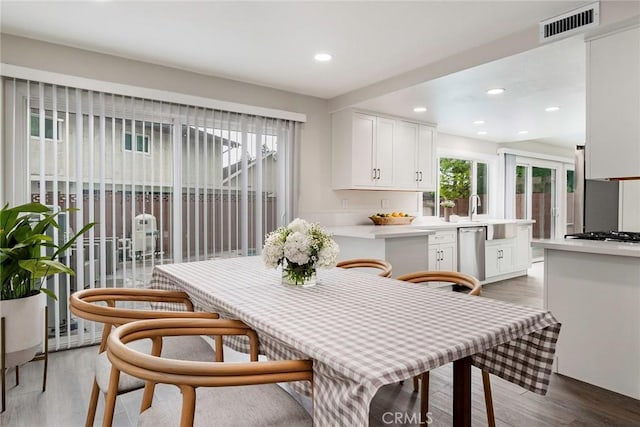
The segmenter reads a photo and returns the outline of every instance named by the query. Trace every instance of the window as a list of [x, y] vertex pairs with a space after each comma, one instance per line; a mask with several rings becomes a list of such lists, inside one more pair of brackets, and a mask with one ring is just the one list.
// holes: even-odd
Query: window
[[[444, 157], [440, 159], [439, 201], [450, 200], [454, 202], [453, 214], [461, 216], [468, 216], [469, 198], [472, 194], [477, 194], [480, 198], [476, 213], [479, 214], [488, 214], [489, 194], [488, 163], [473, 160]], [[444, 216], [444, 208], [440, 207], [440, 215]]]
[[522, 165], [517, 165], [516, 168], [515, 195], [515, 219], [527, 219], [527, 167]]
[[[32, 110], [30, 122], [30, 136], [36, 138], [40, 138], [40, 115]], [[53, 120], [51, 116], [51, 111], [47, 111], [47, 115], [45, 118], [45, 139], [49, 140], [53, 140], [54, 133], [53, 130]], [[59, 118], [57, 120], [57, 131], [56, 140], [61, 141], [62, 132], [63, 126], [63, 119]]]
[[[135, 151], [144, 153], [149, 154], [149, 136], [144, 136], [140, 134], [136, 134], [136, 147]], [[125, 139], [124, 143], [126, 151], [132, 151], [132, 137], [131, 133], [125, 133]]]

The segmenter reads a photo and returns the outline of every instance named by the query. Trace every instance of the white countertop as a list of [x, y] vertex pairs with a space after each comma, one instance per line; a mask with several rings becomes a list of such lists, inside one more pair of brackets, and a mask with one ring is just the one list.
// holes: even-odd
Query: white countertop
[[526, 220], [486, 219], [480, 220], [455, 222], [433, 221], [421, 221], [417, 218], [411, 225], [389, 225], [385, 226], [367, 225], [338, 226], [332, 227], [326, 227], [327, 231], [338, 237], [350, 237], [370, 239], [381, 239], [402, 237], [423, 236], [431, 235], [440, 230], [453, 229], [464, 227], [485, 226], [491, 224], [511, 223], [528, 224], [532, 224], [534, 221]]
[[640, 258], [640, 244], [616, 242], [573, 239], [557, 239], [555, 240], [536, 240], [532, 241], [532, 246], [548, 249], [607, 255], [635, 257]]
[[351, 237], [369, 239], [381, 239], [403, 237], [426, 236], [435, 234], [435, 230], [407, 225], [384, 226], [368, 225], [356, 225], [352, 226], [348, 226], [326, 227], [327, 231], [335, 236], [342, 237]]

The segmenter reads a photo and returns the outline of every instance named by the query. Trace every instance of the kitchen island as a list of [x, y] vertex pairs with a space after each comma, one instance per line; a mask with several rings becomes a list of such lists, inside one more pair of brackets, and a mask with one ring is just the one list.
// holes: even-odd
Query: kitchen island
[[360, 225], [328, 227], [328, 231], [332, 233], [340, 248], [339, 260], [358, 258], [375, 258], [388, 260], [393, 265], [393, 277], [422, 270], [458, 271], [459, 248], [458, 247], [458, 228], [483, 227], [492, 230], [492, 225], [501, 224], [512, 224], [512, 235], [499, 237], [489, 232], [488, 238], [481, 247], [482, 253], [479, 262], [486, 265], [486, 279], [483, 284], [518, 276], [526, 275], [531, 262], [530, 246], [532, 221], [524, 220], [484, 219], [470, 221], [448, 222], [418, 218], [412, 225], [377, 226], [373, 225]]
[[555, 369], [558, 373], [635, 398], [640, 400], [640, 244], [567, 239], [533, 241], [533, 246], [544, 248], [544, 308], [552, 312], [563, 325], [557, 346]]

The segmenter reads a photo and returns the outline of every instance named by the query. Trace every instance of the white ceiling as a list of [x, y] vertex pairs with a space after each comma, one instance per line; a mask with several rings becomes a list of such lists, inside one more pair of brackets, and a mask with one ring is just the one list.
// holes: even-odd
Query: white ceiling
[[[497, 142], [510, 142], [535, 140], [556, 145], [573, 146], [584, 143], [585, 134], [586, 94], [586, 47], [581, 37], [575, 37], [443, 77], [360, 103], [357, 106], [365, 109], [437, 123], [440, 131]], [[488, 88], [505, 88], [505, 93], [498, 95], [486, 95]], [[417, 106], [427, 107], [428, 111], [424, 113], [415, 113], [411, 110]], [[560, 106], [560, 111], [546, 112], [545, 107]], [[485, 120], [485, 125], [472, 124], [477, 120]], [[486, 135], [478, 136], [477, 131], [486, 131]], [[517, 132], [527, 130], [527, 134], [522, 135]]]
[[[0, 28], [2, 32], [247, 82], [329, 99], [431, 63], [536, 25], [539, 21], [583, 5], [585, 1], [532, 1], [488, 2], [484, 1], [344, 2], [322, 1], [317, 2], [117, 1], [65, 1], [27, 2], [0, 0]], [[449, 76], [365, 102], [362, 106], [395, 115], [412, 116], [411, 107], [424, 103], [430, 110], [427, 114], [414, 117], [438, 123], [441, 131], [477, 137], [470, 122], [479, 118], [486, 120], [487, 139], [499, 142], [538, 138], [572, 145], [584, 135], [584, 51], [578, 52], [569, 41], [563, 49], [554, 45]], [[484, 90], [490, 86], [506, 87], [508, 91], [499, 98], [487, 99]], [[550, 103], [563, 106], [553, 119], [536, 111]], [[329, 63], [317, 63], [311, 58], [319, 51], [332, 53], [334, 59]], [[516, 135], [522, 128], [530, 131], [526, 138]]]

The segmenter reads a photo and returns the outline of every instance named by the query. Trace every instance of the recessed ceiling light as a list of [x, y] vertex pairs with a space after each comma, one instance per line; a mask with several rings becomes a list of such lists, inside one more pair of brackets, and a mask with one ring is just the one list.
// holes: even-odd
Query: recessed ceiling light
[[333, 56], [327, 53], [319, 53], [314, 56], [314, 59], [319, 62], [326, 62], [331, 60]]
[[550, 112], [554, 112], [559, 110], [561, 108], [558, 106], [553, 106], [545, 108], [545, 111]]
[[488, 133], [485, 131], [478, 131], [477, 134], [480, 135], [485, 135]]
[[427, 110], [427, 108], [425, 107], [416, 107], [412, 110], [415, 112], [426, 112]]
[[485, 121], [483, 120], [477, 120], [473, 122], [474, 125], [478, 125], [485, 124]]
[[503, 88], [494, 88], [487, 90], [487, 92], [486, 93], [490, 95], [502, 94], [506, 90]]
[[521, 135], [528, 134], [528, 131], [526, 130], [522, 130], [517, 133]]

